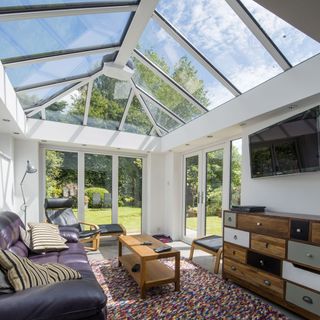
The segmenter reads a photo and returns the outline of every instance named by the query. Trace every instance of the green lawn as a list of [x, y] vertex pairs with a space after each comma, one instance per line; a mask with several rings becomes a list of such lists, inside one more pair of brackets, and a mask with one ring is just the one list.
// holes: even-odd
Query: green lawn
[[[221, 235], [222, 237], [222, 218], [220, 217], [214, 216], [210, 216], [206, 218], [206, 234], [209, 235]], [[195, 231], [197, 230], [197, 217], [189, 217], [188, 219], [187, 217], [186, 225], [187, 229], [189, 229]]]

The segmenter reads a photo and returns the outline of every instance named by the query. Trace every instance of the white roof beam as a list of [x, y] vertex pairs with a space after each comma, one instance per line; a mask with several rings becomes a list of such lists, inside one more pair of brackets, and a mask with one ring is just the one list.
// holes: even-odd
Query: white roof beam
[[264, 47], [283, 70], [287, 70], [292, 67], [290, 63], [278, 48], [265, 31], [264, 31], [251, 14], [245, 7], [244, 5], [237, 0], [225, 0], [233, 10], [240, 18], [258, 40]]
[[147, 115], [150, 121], [155, 128], [156, 131], [159, 136], [162, 136], [161, 132], [151, 113], [146, 105], [144, 101], [140, 95], [139, 91], [136, 87], [134, 82], [132, 81], [134, 80], [130, 80], [133, 90], [136, 96], [140, 103]]
[[135, 49], [132, 55], [136, 58], [143, 64], [150, 69], [158, 76], [167, 84], [173, 89], [177, 91], [189, 102], [195, 106], [201, 111], [208, 111], [201, 103], [186, 91], [183, 87], [170, 77], [151, 61], [136, 49]]
[[157, 5], [159, 0], [141, 0], [137, 9], [130, 25], [123, 41], [121, 47], [115, 60], [115, 64], [122, 66], [126, 65], [135, 47], [136, 47], [140, 37], [143, 32], [153, 13]]
[[111, 13], [122, 12], [129, 12], [137, 10], [138, 5], [133, 4], [131, 5], [115, 5], [94, 3], [96, 4], [90, 4], [60, 5], [55, 5], [51, 8], [45, 7], [39, 5], [31, 7], [27, 9], [23, 8], [20, 10], [15, 9], [10, 10], [9, 8], [6, 12], [0, 14], [0, 22], [12, 21], [19, 20], [34, 19], [56, 17], [80, 15], [95, 14]]
[[172, 37], [185, 49], [205, 68], [223, 85], [235, 96], [239, 96], [241, 93], [223, 74], [210, 63], [208, 59], [203, 56], [181, 33], [177, 30], [161, 15], [156, 11], [155, 11], [153, 15], [154, 20]]
[[126, 106], [118, 129], [119, 130], [121, 131], [123, 129], [131, 104], [134, 97], [134, 92], [133, 87], [130, 92]]
[[90, 103], [92, 95], [93, 84], [93, 80], [90, 80], [88, 84], [88, 89], [86, 98], [86, 102], [84, 116], [83, 125], [87, 125], [88, 118], [90, 107]]

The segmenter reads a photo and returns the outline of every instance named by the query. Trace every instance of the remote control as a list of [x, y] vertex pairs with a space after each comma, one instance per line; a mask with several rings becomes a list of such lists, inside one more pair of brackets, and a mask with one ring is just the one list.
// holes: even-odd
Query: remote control
[[170, 246], [162, 246], [164, 247], [159, 247], [154, 249], [154, 250], [156, 253], [160, 253], [164, 252], [169, 251], [172, 249]]
[[148, 241], [145, 241], [140, 244], [142, 245], [152, 245], [152, 242]]

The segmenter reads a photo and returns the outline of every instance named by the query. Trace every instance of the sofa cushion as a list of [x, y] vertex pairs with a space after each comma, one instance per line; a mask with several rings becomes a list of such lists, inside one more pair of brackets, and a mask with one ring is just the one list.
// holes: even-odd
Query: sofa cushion
[[14, 293], [12, 292], [14, 292], [13, 288], [7, 279], [6, 275], [0, 268], [0, 294]]
[[72, 243], [77, 243], [79, 240], [79, 231], [77, 228], [70, 226], [59, 226], [59, 231], [61, 236], [67, 240], [67, 242]]

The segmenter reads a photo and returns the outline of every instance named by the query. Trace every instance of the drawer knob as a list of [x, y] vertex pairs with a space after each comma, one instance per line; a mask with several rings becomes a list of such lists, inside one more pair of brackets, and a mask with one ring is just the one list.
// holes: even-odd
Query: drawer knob
[[234, 272], [236, 269], [236, 267], [235, 266], [231, 266], [231, 268]]
[[267, 286], [270, 286], [271, 284], [272, 283], [268, 280], [264, 280], [264, 284]]
[[236, 240], [238, 239], [237, 235], [234, 235], [233, 239], [234, 237], [234, 240]]
[[297, 233], [301, 233], [301, 229], [299, 228], [297, 228], [296, 231]]
[[230, 222], [232, 221], [232, 218], [229, 216], [227, 220]]
[[311, 297], [307, 296], [303, 296], [302, 300], [303, 298], [303, 302], [304, 301], [310, 304], [313, 304], [313, 301]]
[[233, 255], [236, 255], [236, 251], [233, 250]]
[[265, 248], [268, 248], [269, 247], [269, 243], [267, 241], [265, 244]]
[[257, 226], [261, 226], [263, 224], [261, 222], [257, 222]]
[[263, 260], [260, 260], [259, 262], [261, 266], [264, 266], [265, 265]]
[[307, 253], [306, 256], [310, 258], [313, 258], [313, 254], [309, 253]]

